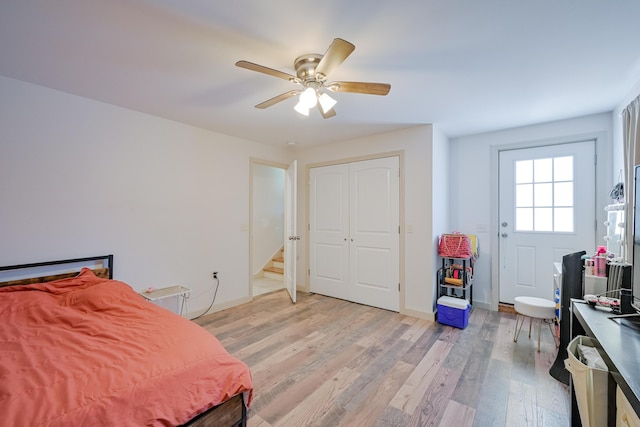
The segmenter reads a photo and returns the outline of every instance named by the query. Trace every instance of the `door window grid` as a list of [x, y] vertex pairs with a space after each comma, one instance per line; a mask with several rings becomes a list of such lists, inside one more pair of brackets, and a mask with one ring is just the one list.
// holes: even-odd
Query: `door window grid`
[[574, 188], [573, 175], [574, 156], [569, 156], [515, 161], [515, 231], [540, 232], [574, 232]]

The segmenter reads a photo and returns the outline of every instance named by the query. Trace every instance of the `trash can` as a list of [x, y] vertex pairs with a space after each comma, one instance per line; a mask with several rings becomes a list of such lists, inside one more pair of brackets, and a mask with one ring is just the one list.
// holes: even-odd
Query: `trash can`
[[[569, 344], [567, 348], [568, 357], [565, 361], [565, 368], [570, 372], [572, 379], [579, 411], [583, 427], [598, 427], [607, 425], [608, 382], [609, 378], [609, 372], [601, 358], [598, 351], [599, 343], [595, 339], [584, 336], [576, 336]], [[600, 367], [595, 367], [581, 355], [580, 346], [581, 345], [594, 349], [597, 353], [596, 357], [600, 357], [601, 361]]]

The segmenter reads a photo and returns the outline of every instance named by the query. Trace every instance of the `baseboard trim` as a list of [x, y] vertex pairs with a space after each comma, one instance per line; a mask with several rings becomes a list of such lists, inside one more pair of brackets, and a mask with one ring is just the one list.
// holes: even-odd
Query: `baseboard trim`
[[189, 319], [193, 319], [197, 316], [199, 317], [228, 309], [243, 304], [250, 302], [253, 299], [250, 297], [245, 297], [225, 302], [220, 304], [216, 304], [204, 313], [194, 312], [189, 313]]
[[401, 314], [422, 319], [431, 321], [435, 321], [436, 320], [435, 313], [428, 313], [416, 310], [404, 308], [404, 309], [400, 310], [400, 314]]
[[491, 311], [491, 304], [489, 303], [474, 301], [472, 305], [475, 308], [477, 308]]
[[311, 293], [310, 288], [308, 285], [308, 284], [298, 282], [296, 286], [297, 291], [305, 292], [307, 293]]

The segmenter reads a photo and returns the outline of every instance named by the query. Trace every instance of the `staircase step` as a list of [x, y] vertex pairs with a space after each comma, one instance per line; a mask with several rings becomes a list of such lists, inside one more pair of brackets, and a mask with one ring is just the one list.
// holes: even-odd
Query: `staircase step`
[[283, 274], [284, 272], [283, 268], [275, 267], [265, 267], [263, 270], [266, 272], [270, 272], [279, 274]]
[[283, 256], [280, 256], [272, 258], [273, 261], [276, 262], [284, 262], [284, 258]]
[[284, 262], [273, 261], [272, 263], [272, 267], [279, 268], [280, 268], [284, 269]]
[[281, 281], [284, 280], [284, 275], [267, 271], [263, 271], [263, 277], [265, 278], [277, 280]]

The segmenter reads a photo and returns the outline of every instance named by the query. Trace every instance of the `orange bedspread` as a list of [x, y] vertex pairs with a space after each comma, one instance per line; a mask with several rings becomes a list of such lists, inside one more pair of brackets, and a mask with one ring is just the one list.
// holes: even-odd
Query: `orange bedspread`
[[246, 392], [245, 400], [250, 403], [252, 391], [251, 375], [246, 365], [229, 354], [212, 334], [188, 320], [146, 301], [126, 283], [98, 278], [85, 268], [77, 277], [47, 283], [0, 288], [0, 425], [5, 426], [117, 426], [178, 425], [241, 392]]

